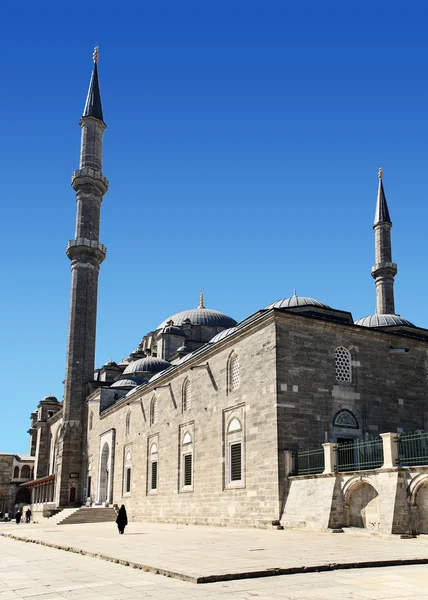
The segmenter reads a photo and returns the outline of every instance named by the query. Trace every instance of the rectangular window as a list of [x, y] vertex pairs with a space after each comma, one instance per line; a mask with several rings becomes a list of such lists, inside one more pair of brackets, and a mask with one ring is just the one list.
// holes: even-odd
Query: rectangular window
[[91, 494], [91, 476], [88, 476], [87, 481], [87, 498], [89, 498]]
[[130, 493], [131, 489], [131, 468], [127, 468], [126, 470], [125, 481], [125, 493]]
[[183, 484], [185, 486], [191, 486], [192, 484], [192, 454], [187, 454], [183, 456], [183, 473], [184, 477]]
[[233, 482], [237, 481], [241, 481], [242, 477], [242, 446], [241, 442], [236, 443], [230, 443], [230, 481]]
[[158, 465], [157, 461], [153, 461], [151, 464], [151, 490], [157, 490], [157, 483], [158, 469]]

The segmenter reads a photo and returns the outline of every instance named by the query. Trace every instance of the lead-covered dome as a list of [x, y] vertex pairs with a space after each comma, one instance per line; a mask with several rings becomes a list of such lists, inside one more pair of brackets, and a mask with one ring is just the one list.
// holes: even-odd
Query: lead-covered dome
[[307, 297], [300, 297], [296, 295], [292, 296], [275, 302], [267, 306], [266, 309], [278, 308], [276, 309], [308, 306], [313, 306], [321, 308], [331, 309], [331, 307], [315, 299]]
[[356, 321], [355, 324], [360, 326], [373, 328], [377, 327], [402, 326], [415, 327], [415, 325], [403, 318], [398, 315], [388, 314], [375, 314], [373, 315], [367, 316]]
[[174, 326], [179, 326], [183, 325], [185, 321], [189, 320], [191, 325], [202, 325], [214, 327], [230, 328], [235, 326], [237, 323], [234, 319], [218, 311], [204, 308], [198, 308], [194, 309], [186, 310], [175, 314], [169, 317], [158, 326], [156, 330], [162, 329], [167, 326], [170, 320], [174, 321]]
[[143, 384], [147, 382], [147, 379], [143, 378], [140, 378], [131, 376], [123, 379], [120, 379], [113, 383], [110, 387], [113, 388], [126, 388], [128, 389], [136, 387]]
[[232, 327], [222, 331], [214, 336], [210, 341], [209, 343], [212, 344], [216, 343], [229, 336], [235, 332], [237, 328], [236, 327]]
[[170, 363], [162, 359], [155, 357], [145, 357], [134, 361], [129, 364], [125, 369], [123, 373], [125, 375], [129, 375], [141, 373], [152, 373], [154, 374], [163, 370], [169, 367]]

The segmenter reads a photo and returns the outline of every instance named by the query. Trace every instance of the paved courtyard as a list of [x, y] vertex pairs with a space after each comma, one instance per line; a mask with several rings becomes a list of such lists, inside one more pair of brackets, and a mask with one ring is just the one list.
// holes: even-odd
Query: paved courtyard
[[[407, 561], [428, 560], [428, 536], [421, 536], [415, 539], [401, 539], [395, 536], [372, 536], [356, 533], [315, 533], [290, 531], [221, 528], [152, 523], [131, 523], [123, 536], [119, 536], [114, 523], [104, 523], [77, 525], [29, 524], [0, 523], [0, 534], [16, 536], [81, 551], [90, 555], [99, 555], [112, 560], [164, 573], [196, 583], [228, 578], [237, 579], [243, 576], [252, 577], [257, 574], [268, 574], [276, 569], [301, 570], [327, 567], [333, 564], [347, 565], [391, 561]], [[42, 548], [38, 545], [25, 544], [26, 548]], [[428, 564], [424, 568], [428, 573]]]
[[60, 600], [65, 598], [71, 600], [179, 600], [183, 599], [196, 600], [335, 600], [351, 599], [358, 600], [426, 599], [428, 595], [428, 567], [424, 565], [335, 571], [319, 573], [311, 573], [213, 583], [198, 585], [89, 557], [47, 547], [0, 537], [0, 600], [26, 598], [38, 600]]

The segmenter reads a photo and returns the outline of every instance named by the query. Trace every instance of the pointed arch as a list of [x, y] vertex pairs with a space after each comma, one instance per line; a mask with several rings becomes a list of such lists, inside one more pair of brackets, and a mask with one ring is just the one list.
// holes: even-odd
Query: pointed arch
[[182, 412], [184, 412], [191, 409], [192, 401], [192, 387], [189, 378], [186, 378], [183, 384], [182, 391]]
[[237, 390], [240, 386], [240, 369], [239, 356], [234, 349], [229, 356], [228, 360], [227, 369], [227, 377], [228, 381], [227, 383], [228, 391], [233, 391]]
[[151, 400], [150, 407], [150, 425], [153, 425], [157, 423], [158, 417], [158, 405], [156, 395], [154, 395]]

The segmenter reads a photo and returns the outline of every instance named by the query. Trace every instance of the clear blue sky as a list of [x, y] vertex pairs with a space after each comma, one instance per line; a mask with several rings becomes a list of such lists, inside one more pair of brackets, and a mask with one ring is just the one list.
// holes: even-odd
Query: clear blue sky
[[111, 184], [102, 206], [101, 239], [109, 254], [101, 267], [96, 365], [128, 356], [144, 335], [172, 313], [197, 306], [200, 287], [205, 290], [206, 304], [239, 320], [272, 302], [296, 292], [352, 312], [355, 319], [375, 312], [375, 288], [369, 272], [375, 259], [372, 226], [377, 190], [377, 168], [383, 165], [385, 190], [393, 223], [393, 256], [400, 270], [396, 278], [396, 309], [401, 315], [427, 329], [427, 200], [428, 80], [427, 7], [425, 2], [231, 1], [142, 2], [43, 2], [4, 3], [1, 9], [1, 161], [0, 196], [2, 205], [0, 327], [1, 410], [0, 451], [27, 452], [29, 416], [44, 395], [51, 393], [62, 399], [69, 305], [70, 269], [64, 246], [74, 236], [75, 200], [69, 177], [78, 166], [80, 135], [79, 125], [91, 73], [93, 44], [100, 43], [100, 85], [107, 129], [104, 138], [104, 172]]

